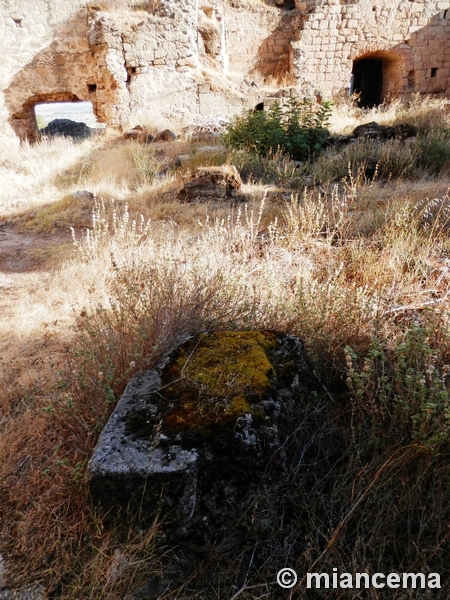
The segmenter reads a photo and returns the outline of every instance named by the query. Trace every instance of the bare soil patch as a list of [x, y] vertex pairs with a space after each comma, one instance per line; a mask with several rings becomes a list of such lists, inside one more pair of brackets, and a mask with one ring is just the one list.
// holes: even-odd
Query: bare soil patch
[[0, 228], [0, 273], [20, 273], [46, 270], [53, 268], [69, 255], [72, 247], [70, 232], [58, 232], [53, 234], [37, 233], [30, 231], [26, 232], [16, 225], [2, 224]]

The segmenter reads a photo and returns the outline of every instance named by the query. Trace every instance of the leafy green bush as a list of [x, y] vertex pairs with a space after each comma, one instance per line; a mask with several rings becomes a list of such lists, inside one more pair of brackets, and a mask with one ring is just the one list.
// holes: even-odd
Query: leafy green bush
[[319, 154], [326, 145], [330, 134], [327, 128], [331, 111], [331, 102], [325, 102], [316, 108], [312, 106], [312, 102], [306, 98], [301, 101], [291, 97], [286, 107], [282, 107], [276, 102], [266, 111], [247, 111], [244, 115], [235, 117], [224, 137], [224, 142], [228, 147], [255, 152], [260, 155], [265, 156], [275, 153], [280, 150], [286, 153], [296, 160], [306, 160]]

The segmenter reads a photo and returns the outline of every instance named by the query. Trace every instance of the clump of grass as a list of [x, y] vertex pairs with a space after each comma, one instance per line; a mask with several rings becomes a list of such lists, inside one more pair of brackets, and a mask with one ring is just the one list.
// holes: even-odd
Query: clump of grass
[[420, 94], [415, 94], [409, 102], [396, 101], [390, 105], [386, 117], [390, 119], [393, 125], [406, 122], [414, 124], [418, 129], [420, 136], [431, 135], [444, 135], [448, 136], [450, 131], [450, 108], [448, 100], [438, 99], [434, 99], [430, 97], [424, 97]]
[[313, 175], [319, 183], [327, 183], [340, 180], [346, 177], [350, 171], [352, 177], [357, 177], [360, 172], [364, 173], [369, 180], [375, 177], [382, 179], [393, 178], [398, 179], [417, 178], [424, 174], [420, 167], [421, 157], [421, 148], [414, 144], [406, 144], [397, 140], [390, 140], [386, 142], [381, 142], [361, 139], [338, 150], [332, 149], [327, 150], [324, 155], [317, 160], [312, 169]]
[[24, 142], [21, 146], [13, 147], [6, 147], [0, 150], [0, 170], [2, 181], [1, 213], [3, 217], [13, 216], [35, 207], [45, 204], [60, 198], [61, 194], [61, 173], [73, 169], [97, 142], [90, 139], [76, 145], [68, 138], [57, 137], [53, 140], [43, 140], [34, 146]]

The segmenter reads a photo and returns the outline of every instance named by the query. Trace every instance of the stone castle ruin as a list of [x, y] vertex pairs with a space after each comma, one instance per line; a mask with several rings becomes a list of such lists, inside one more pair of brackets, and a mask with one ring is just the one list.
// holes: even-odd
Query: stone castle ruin
[[230, 115], [260, 104], [267, 95], [267, 83], [279, 81], [285, 92], [311, 96], [319, 94], [326, 98], [352, 91], [359, 93], [361, 106], [372, 106], [394, 98], [407, 98], [417, 92], [442, 97], [447, 97], [450, 68], [450, 6], [448, 2], [423, 0], [154, 0], [140, 2], [136, 0], [70, 0], [5, 0], [0, 3], [1, 50], [2, 64], [0, 71], [0, 137], [11, 139], [36, 139], [37, 129], [34, 106], [46, 102], [90, 101], [99, 121], [121, 129], [155, 118], [185, 120], [198, 115]]

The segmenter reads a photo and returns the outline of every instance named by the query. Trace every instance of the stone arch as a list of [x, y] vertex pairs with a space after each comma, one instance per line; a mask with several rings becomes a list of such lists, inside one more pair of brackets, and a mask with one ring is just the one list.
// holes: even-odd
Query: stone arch
[[84, 97], [80, 97], [76, 94], [71, 92], [56, 92], [54, 93], [40, 93], [30, 96], [22, 105], [19, 111], [12, 114], [10, 121], [13, 128], [17, 136], [21, 139], [26, 139], [34, 143], [38, 138], [38, 130], [35, 112], [35, 107], [37, 104], [48, 103], [74, 102], [89, 101], [92, 103], [94, 113], [101, 123], [102, 119], [98, 114], [96, 104], [88, 94]]
[[403, 72], [404, 60], [400, 55], [384, 50], [366, 52], [360, 55], [353, 60], [352, 73], [352, 92], [359, 93], [359, 106], [365, 108], [369, 108], [383, 103], [389, 96], [397, 94], [402, 88], [403, 84]]

